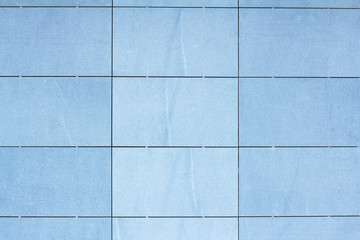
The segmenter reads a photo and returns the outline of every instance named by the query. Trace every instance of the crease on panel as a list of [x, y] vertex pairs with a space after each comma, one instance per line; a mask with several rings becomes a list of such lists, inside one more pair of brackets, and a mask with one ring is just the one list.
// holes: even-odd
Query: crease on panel
[[[173, 30], [173, 31], [169, 40], [169, 44], [167, 46], [167, 51], [166, 51], [168, 56], [165, 58], [167, 59], [166, 64], [166, 68], [169, 68], [169, 64], [171, 64], [171, 56], [169, 55], [172, 51], [171, 50], [171, 46], [170, 42], [175, 44], [178, 38], [176, 29], [180, 28], [180, 40], [182, 55], [183, 62], [185, 74], [186, 76], [186, 62], [184, 48], [183, 43], [182, 28], [183, 30], [182, 23], [182, 14], [181, 10], [174, 25]], [[165, 138], [165, 144], [167, 145], [171, 145], [171, 133], [170, 135], [171, 130], [170, 128], [172, 116], [170, 109], [173, 104], [174, 106], [174, 103], [171, 103], [171, 96], [169, 93], [169, 84], [168, 79], [165, 79], [164, 89], [165, 95], [165, 111], [166, 117]], [[174, 98], [174, 102], [176, 101], [176, 93], [177, 89], [176, 88], [172, 96], [175, 96]]]
[[[330, 72], [331, 68], [331, 58], [330, 43], [330, 39], [321, 39], [326, 41], [327, 55], [327, 76], [331, 76], [333, 74]], [[330, 27], [332, 22], [331, 19], [330, 10], [326, 10], [327, 12], [328, 23], [327, 26], [327, 36], [329, 36], [331, 31], [331, 27]]]
[[333, 129], [331, 124], [331, 120], [330, 122], [329, 119], [333, 119], [334, 115], [333, 117], [333, 104], [331, 104], [332, 100], [334, 96], [332, 96], [331, 87], [332, 79], [326, 79], [324, 86], [324, 96], [326, 103], [327, 103], [325, 107], [326, 111], [327, 117], [323, 124], [325, 127], [326, 131], [325, 135], [327, 140], [325, 145], [329, 145], [334, 144], [328, 139], [332, 139], [331, 137]]
[[[165, 56], [164, 69], [167, 70], [171, 70], [171, 66], [175, 65], [178, 66], [182, 61], [183, 66], [185, 64], [184, 62], [185, 53], [182, 34], [182, 14], [181, 9], [180, 11], [175, 19], [174, 23], [171, 29], [171, 31], [169, 31], [169, 37], [166, 46]], [[180, 65], [174, 73], [174, 70], [170, 71], [164, 71], [164, 73], [172, 75], [185, 75], [184, 70], [183, 72], [185, 66], [181, 69]], [[181, 57], [178, 64], [176, 61]], [[181, 51], [181, 52], [182, 57], [178, 52], [179, 51]], [[179, 70], [182, 70], [178, 72], [175, 72]]]
[[120, 234], [119, 221], [117, 220], [115, 220], [115, 224], [116, 232], [117, 239], [121, 239]]
[[[73, 141], [69, 133], [65, 120], [64, 116], [64, 112], [62, 110], [61, 118], [61, 122], [63, 129], [63, 130], [68, 141], [70, 145], [74, 145], [73, 142]], [[58, 84], [57, 80], [55, 78], [55, 84], [59, 92], [63, 105], [66, 111], [68, 107], [63, 96], [62, 90]]]
[[20, 6], [21, 6], [21, 1], [15, 0], [12, 1], [15, 5]]
[[168, 83], [168, 82], [167, 78], [166, 80], [165, 78], [165, 103], [166, 119], [165, 136], [165, 144], [167, 145], [171, 145], [170, 126], [170, 121], [171, 115], [169, 103]]
[[[311, 206], [311, 196], [309, 196], [309, 191], [307, 189], [308, 184], [305, 183], [307, 182], [302, 182], [306, 179], [300, 177], [298, 178], [303, 180], [300, 185], [303, 187], [301, 187], [303, 191], [305, 196], [304, 195], [305, 211], [305, 215], [308, 215], [309, 213], [309, 206]], [[298, 169], [299, 167], [301, 172], [300, 176], [305, 174], [309, 172], [303, 166], [303, 162], [299, 161], [298, 162]], [[304, 171], [306, 172], [303, 172]]]
[[[179, 79], [164, 79], [165, 82], [164, 86], [165, 97], [164, 95], [165, 101], [165, 111], [166, 117], [165, 138], [165, 144], [170, 145], [172, 144], [171, 133], [171, 125], [175, 108], [176, 103], [178, 95], [179, 88], [176, 83], [169, 82], [172, 81], [179, 81]], [[176, 85], [172, 91], [170, 87], [172, 83], [173, 84]]]
[[[164, 202], [163, 207], [164, 205], [164, 209], [169, 209], [172, 203], [172, 199], [171, 199], [173, 190], [174, 191], [177, 191], [176, 185], [177, 181], [178, 172], [179, 168], [179, 164], [183, 163], [181, 162], [183, 161], [178, 161], [175, 156], [180, 156], [180, 153], [177, 151], [176, 150], [174, 155], [166, 156], [170, 159], [174, 159], [174, 160], [171, 165], [170, 171], [168, 175], [168, 181], [166, 182]], [[181, 168], [180, 170], [180, 175], [181, 173]]]
[[[206, 20], [205, 11], [206, 11], [204, 7], [202, 10], [202, 14], [201, 29], [202, 32], [205, 33], [207, 32], [206, 27], [205, 18]], [[207, 49], [204, 47], [207, 45], [206, 40], [205, 34], [201, 34], [201, 45], [202, 51], [207, 52]], [[204, 70], [204, 65], [201, 65], [202, 76], [205, 76], [206, 74]]]
[[[294, 196], [294, 191], [296, 188], [297, 180], [302, 178], [299, 178], [299, 171], [300, 165], [299, 167], [299, 163], [297, 160], [297, 165], [296, 163], [297, 168], [294, 175], [292, 179], [289, 188], [289, 192], [288, 190], [284, 200], [285, 201], [284, 204], [285, 205], [284, 210], [286, 212], [291, 212], [290, 205], [293, 205], [290, 202], [290, 198], [291, 200]], [[307, 209], [307, 206], [304, 207]], [[296, 196], [295, 197], [296, 199]]]
[[183, 32], [184, 34], [183, 23], [183, 15], [181, 10], [179, 18], [180, 26], [180, 39], [181, 47], [182, 57], [184, 72], [185, 77], [187, 74], [187, 63], [185, 55], [184, 43], [184, 39]]
[[195, 210], [195, 212], [198, 208], [198, 204], [197, 200], [195, 184], [194, 177], [194, 165], [193, 152], [190, 148], [189, 153], [190, 151], [190, 177], [191, 181], [192, 197]]

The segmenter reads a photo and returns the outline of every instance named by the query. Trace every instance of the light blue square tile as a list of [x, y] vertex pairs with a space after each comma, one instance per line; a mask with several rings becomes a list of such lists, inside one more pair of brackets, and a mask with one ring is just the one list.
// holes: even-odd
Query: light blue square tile
[[58, 75], [64, 75], [68, 76], [79, 75], [103, 75], [107, 76], [110, 75], [111, 45], [111, 9], [100, 8], [3, 8], [0, 11], [0, 27], [1, 31], [0, 42], [0, 75], [27, 75], [34, 76], [43, 75], [47, 76]]
[[303, 240], [341, 240], [345, 239], [358, 240], [360, 239], [360, 218], [262, 218], [253, 218], [251, 219], [240, 219], [239, 227], [240, 229], [240, 239], [245, 240], [276, 240], [280, 239]]
[[169, 0], [118, 0], [114, 0], [114, 6], [157, 6], [166, 7], [170, 6], [191, 7], [237, 7], [237, 0]]
[[322, 7], [349, 8], [356, 8], [360, 7], [360, 2], [357, 0], [239, 0], [239, 6], [242, 7]]
[[114, 219], [113, 234], [115, 240], [125, 239], [130, 240], [192, 240], [204, 239], [211, 240], [237, 240], [237, 218], [232, 219]]
[[0, 239], [13, 240], [30, 240], [28, 239], [47, 240], [51, 239], [54, 240], [76, 240], [80, 239], [93, 240], [99, 240], [97, 239], [107, 240], [111, 240], [111, 224], [110, 219], [37, 219], [0, 219]]
[[114, 145], [147, 145], [197, 145], [201, 146], [214, 145], [228, 145], [233, 146], [237, 144], [237, 79], [169, 79], [163, 78], [159, 79], [149, 78], [116, 78], [114, 84]]
[[127, 9], [114, 9], [114, 71], [115, 75], [135, 76], [179, 76], [233, 76], [237, 75], [237, 9]]
[[239, 67], [241, 76], [343, 76], [359, 76], [360, 72], [359, 68], [360, 42], [356, 40], [360, 38], [360, 28], [357, 24], [360, 20], [360, 13], [355, 10], [288, 10], [280, 9], [276, 10], [266, 9], [240, 9], [240, 56]]
[[[239, 65], [240, 76], [328, 76], [329, 70], [329, 60], [330, 52], [329, 45], [331, 41], [330, 34], [330, 23], [329, 12], [326, 10], [287, 10], [281, 9], [277, 10], [265, 9], [240, 9], [239, 30], [240, 28], [239, 49], [240, 52]], [[351, 65], [354, 63], [346, 62]]]
[[357, 146], [360, 142], [360, 118], [359, 114], [360, 109], [359, 98], [360, 82], [356, 79], [240, 79], [240, 100], [239, 104], [240, 136], [240, 145], [269, 145], [273, 146], [286, 145], [299, 145], [303, 146], [312, 145], [322, 145], [329, 146], [340, 145]]
[[[332, 40], [329, 43], [329, 50], [330, 54], [329, 61], [329, 70], [331, 76], [360, 76], [360, 57], [360, 24], [359, 26], [360, 19], [360, 10], [334, 10], [330, 12], [330, 21], [331, 31], [328, 37]], [[356, 1], [359, 8], [360, 6], [360, 1]]]
[[1, 0], [0, 5], [1, 6], [111, 6], [111, 0]]
[[0, 216], [76, 216], [80, 215], [87, 216], [110, 216], [110, 192], [111, 188], [110, 149], [92, 149], [58, 148], [54, 149], [36, 148], [1, 148], [0, 153]]
[[13, 145], [17, 146], [32, 145], [72, 145], [76, 146], [81, 145], [110, 145], [110, 116], [111, 112], [110, 105], [111, 99], [110, 88], [110, 78], [0, 78], [0, 145]]
[[114, 155], [113, 174], [114, 178], [113, 185], [113, 203], [114, 215], [121, 216], [237, 216], [237, 149], [114, 149]]
[[287, 148], [281, 149], [278, 148], [274, 149], [240, 149], [240, 180], [239, 197], [240, 215], [264, 216], [327, 215], [349, 215], [356, 214], [360, 215], [360, 207], [358, 203], [360, 196], [360, 185], [358, 181], [360, 173], [360, 150], [357, 148], [346, 148], [316, 149], [312, 148], [292, 149]]

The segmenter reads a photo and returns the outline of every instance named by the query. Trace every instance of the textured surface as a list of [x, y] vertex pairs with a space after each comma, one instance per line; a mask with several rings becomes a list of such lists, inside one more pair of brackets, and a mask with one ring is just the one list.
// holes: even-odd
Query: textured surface
[[156, 239], [163, 240], [190, 239], [188, 240], [206, 239], [215, 240], [219, 239], [230, 240], [237, 239], [237, 219], [145, 219], [116, 219], [114, 222], [114, 239], [118, 240], [123, 239], [136, 240], [140, 239], [149, 240]]
[[233, 76], [237, 76], [237, 10], [233, 9], [126, 9], [114, 9], [114, 74], [117, 75], [147, 76], [151, 75], [160, 76]]
[[111, 0], [2, 0], [1, 2], [1, 6], [111, 6]]
[[33, 145], [48, 146], [57, 145], [61, 146], [96, 145], [110, 146], [110, 133], [111, 129], [110, 118], [111, 113], [109, 100], [110, 96], [110, 78], [62, 78], [1, 78], [0, 83], [0, 93], [1, 97], [0, 104], [1, 108], [0, 115], [0, 141], [1, 145]]
[[6, 219], [0, 218], [0, 225], [1, 231], [0, 235], [1, 239], [12, 240], [24, 239], [25, 240], [35, 239], [44, 240], [53, 239], [57, 240], [70, 239], [84, 239], [88, 240], [107, 239], [111, 239], [110, 219], [68, 219], [64, 218], [60, 219], [11, 219]]
[[239, 63], [240, 75], [245, 76], [304, 76], [308, 77], [321, 76], [360, 76], [359, 64], [360, 44], [358, 40], [360, 35], [360, 27], [358, 23], [360, 19], [359, 10], [349, 10], [277, 9], [273, 10], [269, 9], [240, 9], [239, 19], [240, 37], [240, 59]]
[[12, 149], [0, 149], [0, 173], [1, 177], [0, 182], [1, 207], [0, 214], [4, 216], [18, 215], [23, 216], [27, 215], [32, 216], [64, 216], [68, 215], [72, 216], [85, 215], [101, 216], [110, 214], [110, 163], [108, 160], [110, 156], [110, 149]]
[[240, 182], [241, 182], [239, 194], [240, 200], [240, 212], [244, 215], [291, 216], [322, 215], [344, 215], [360, 214], [360, 208], [357, 200], [360, 196], [360, 185], [357, 180], [360, 172], [359, 155], [359, 149], [309, 149], [240, 149]]
[[360, 2], [355, 0], [49, 0], [0, 0], [0, 240], [64, 239], [71, 240], [155, 240], [360, 240], [360, 96]]
[[282, 146], [296, 145], [301, 146], [310, 146], [314, 145], [321, 146], [358, 146], [360, 142], [360, 98], [358, 93], [360, 89], [360, 83], [359, 79], [329, 79], [307, 78], [263, 79], [240, 79], [239, 92], [239, 113], [240, 145], [259, 145]]
[[169, 0], [118, 0], [114, 0], [114, 6], [165, 6], [192, 7], [237, 7], [237, 0]]
[[359, 8], [360, 6], [360, 2], [357, 0], [239, 0], [239, 6], [242, 7], [304, 7], [333, 8]]
[[237, 149], [116, 149], [114, 152], [114, 183], [116, 187], [114, 190], [114, 215], [157, 216], [211, 216], [215, 215], [220, 216], [233, 216], [237, 214]]
[[166, 146], [191, 146], [195, 145], [202, 146], [210, 145], [217, 146], [233, 146], [237, 144], [237, 83], [236, 79], [172, 79], [163, 78], [159, 79], [131, 78], [125, 79], [115, 79], [114, 84], [114, 139], [115, 145]]
[[249, 240], [257, 239], [262, 240], [287, 239], [301, 240], [320, 239], [328, 240], [329, 239], [333, 240], [348, 239], [356, 240], [360, 239], [359, 234], [360, 221], [355, 218], [275, 218], [262, 218], [264, 219], [255, 218], [253, 219], [240, 219], [239, 225], [240, 224], [242, 230], [240, 233], [240, 239]]
[[27, 75], [34, 76], [43, 75], [48, 76], [59, 75], [63, 76], [92, 75], [110, 75], [110, 65], [111, 19], [111, 10], [99, 8], [74, 9], [62, 8], [0, 8], [0, 27], [2, 31], [0, 38], [1, 43], [0, 48], [0, 52], [1, 56], [7, 56], [0, 58], [0, 69], [1, 75], [14, 75], [18, 76]]

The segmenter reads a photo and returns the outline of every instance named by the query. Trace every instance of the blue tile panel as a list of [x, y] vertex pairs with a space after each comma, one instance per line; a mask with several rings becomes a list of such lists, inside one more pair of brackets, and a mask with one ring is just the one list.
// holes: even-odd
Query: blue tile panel
[[0, 4], [0, 6], [111, 6], [111, 0], [2, 0]]
[[360, 218], [262, 218], [248, 218], [246, 219], [240, 219], [239, 223], [240, 225], [240, 239], [247, 240], [270, 240], [281, 239], [304, 240], [311, 240], [315, 239], [320, 240], [341, 240], [343, 239], [360, 240]]
[[336, 8], [359, 8], [360, 6], [360, 2], [357, 0], [239, 0], [239, 6], [242, 7], [306, 7], [310, 7], [331, 8], [329, 7]]
[[57, 240], [64, 240], [62, 239], [73, 240], [83, 239], [90, 240], [96, 240], [100, 239], [107, 240], [111, 240], [111, 228], [110, 219], [69, 219], [65, 218], [47, 219], [35, 219], [23, 218], [19, 219], [7, 218], [9, 219], [0, 218], [0, 239], [13, 240], [30, 240], [28, 239], [46, 240], [50, 239]]
[[323, 10], [293, 9], [289, 10], [283, 9], [240, 9], [239, 18], [240, 39], [239, 49], [240, 51], [239, 68], [241, 76], [304, 76], [308, 77], [321, 76], [345, 76], [349, 77], [360, 76], [360, 57], [360, 41], [358, 41], [360, 34], [360, 26], [357, 24], [360, 19], [360, 12], [356, 10]]
[[171, 6], [176, 7], [210, 7], [237, 7], [238, 5], [237, 0], [182, 0], [129, 0], [114, 0], [114, 6], [152, 6], [167, 7]]
[[114, 9], [114, 75], [137, 76], [149, 76], [153, 75], [157, 76], [161, 75], [170, 76], [237, 76], [237, 9], [129, 9]]
[[239, 94], [240, 145], [259, 145], [282, 146], [294, 145], [307, 146], [334, 146], [338, 145], [349, 146], [358, 146], [360, 142], [360, 98], [358, 93], [360, 89], [360, 81], [357, 79], [346, 79], [290, 78], [288, 79], [240, 79]]
[[237, 149], [114, 149], [113, 179], [113, 207], [115, 216], [233, 216], [237, 216]]
[[21, 146], [27, 145], [58, 146], [68, 145], [72, 146], [85, 145], [91, 145], [96, 146], [101, 145], [110, 146], [110, 120], [111, 110], [110, 105], [111, 99], [110, 78], [62, 78], [0, 78], [0, 144], [4, 146], [10, 145]]
[[110, 76], [111, 46], [111, 9], [99, 8], [0, 8], [0, 27], [1, 31], [0, 40], [0, 56], [7, 56], [0, 58], [0, 75], [33, 76], [43, 75], [48, 76], [59, 75], [63, 76], [86, 75], [103, 75]]
[[158, 79], [148, 78], [116, 78], [114, 82], [114, 144], [127, 146], [132, 145], [183, 146], [196, 145], [200, 146], [211, 145], [237, 145], [237, 79], [170, 79], [162, 78]]
[[110, 209], [111, 174], [110, 161], [110, 149], [100, 148], [86, 149], [64, 148], [54, 148], [50, 149], [42, 148], [0, 148], [0, 216], [7, 216], [108, 216], [111, 214]]
[[274, 149], [240, 149], [239, 155], [240, 157], [240, 178], [239, 197], [240, 215], [249, 216], [298, 216], [321, 215], [360, 215], [360, 207], [358, 203], [360, 196], [360, 185], [358, 180], [360, 173], [360, 150], [357, 148], [334, 148], [328, 149], [310, 148], [302, 149], [276, 148]]
[[113, 234], [115, 240], [125, 239], [130, 240], [151, 240], [155, 239], [160, 240], [195, 240], [199, 239], [216, 240], [220, 239], [227, 240], [237, 240], [237, 219], [203, 219], [198, 219], [114, 219]]

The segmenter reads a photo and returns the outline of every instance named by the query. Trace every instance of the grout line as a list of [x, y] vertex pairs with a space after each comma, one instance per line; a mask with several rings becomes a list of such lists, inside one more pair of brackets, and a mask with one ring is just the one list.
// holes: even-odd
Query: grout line
[[359, 146], [298, 146], [294, 145], [296, 146], [240, 146], [237, 148], [356, 148]]
[[166, 75], [159, 75], [145, 76], [147, 75], [141, 76], [123, 76], [120, 75], [116, 76], [113, 77], [117, 78], [236, 78], [238, 77], [230, 76], [197, 76], [193, 75], [189, 76], [184, 76]]
[[237, 9], [237, 7], [228, 7], [222, 6], [224, 7], [218, 6], [212, 6], [214, 7], [208, 6], [114, 6], [114, 8], [126, 8], [147, 9]]
[[348, 215], [272, 215], [253, 215], [231, 216], [177, 216], [123, 216], [114, 216], [116, 215], [110, 216], [49, 216], [51, 215], [43, 216], [29, 216], [31, 215], [23, 216], [0, 216], [0, 218], [45, 218], [43, 219], [52, 218], [61, 218], [59, 219], [68, 218], [72, 218], [70, 219], [79, 218], [126, 218], [147, 218], [152, 219], [150, 218], [156, 219], [160, 218], [173, 219], [196, 218], [252, 218], [360, 218], [360, 214], [350, 214]]
[[297, 79], [297, 78], [301, 79], [305, 78], [324, 79], [328, 79], [335, 78], [333, 79], [342, 78], [359, 79], [360, 77], [356, 76], [240, 76], [240, 78], [274, 78], [276, 79], [277, 78], [281, 79], [286, 78], [293, 78]]
[[78, 148], [112, 148], [112, 146], [78, 146]]
[[239, 7], [239, 9], [280, 9], [297, 10], [359, 10], [360, 8], [342, 7], [292, 7], [288, 6], [280, 7], [281, 6], [273, 7], [249, 7], [243, 6], [245, 7]]
[[213, 78], [236, 79], [240, 78], [247, 79], [261, 79], [265, 78], [274, 79], [308, 79], [306, 78], [313, 79], [360, 79], [360, 76], [239, 76], [183, 76], [168, 76], [164, 75], [142, 76], [141, 75], [135, 76], [128, 75], [124, 76], [120, 75], [107, 76], [103, 75], [88, 75], [90, 76], [82, 75], [77, 76], [73, 75], [38, 75], [40, 76], [32, 75], [2, 75], [0, 78], [112, 78], [110, 77], [117, 78], [177, 78], [181, 79], [186, 78], [186, 79], [191, 78], [202, 78], [200, 79], [209, 78]]
[[236, 146], [204, 146], [201, 148], [239, 148]]
[[258, 216], [239, 216], [239, 218], [359, 218], [360, 216], [360, 215], [282, 215], [278, 216], [264, 215], [260, 215]]
[[204, 216], [146, 216], [146, 218], [204, 218]]
[[344, 7], [296, 7], [286, 6], [282, 7], [278, 6], [272, 7], [267, 6], [267, 7], [256, 7], [244, 6], [242, 7], [238, 6], [236, 7], [216, 6], [168, 6], [114, 6], [114, 8], [160, 8], [158, 9], [167, 8], [176, 8], [174, 9], [181, 8], [204, 9], [272, 9], [287, 9], [292, 10], [290, 9], [297, 10], [360, 10], [360, 8]]
[[69, 9], [78, 8], [116, 8], [120, 9], [122, 8], [127, 9], [131, 8], [132, 9], [185, 9], [240, 9], [267, 9], [272, 10], [276, 9], [279, 10], [283, 9], [292, 10], [360, 10], [360, 8], [356, 7], [300, 7], [282, 6], [284, 7], [276, 6], [273, 7], [269, 6], [244, 6], [240, 7], [240, 6], [236, 7], [226, 6], [112, 6], [114, 5], [108, 6], [90, 6], [82, 5], [84, 6], [74, 5], [70, 5], [56, 6], [52, 5], [48, 6], [45, 5], [41, 6], [34, 6], [26, 5], [24, 6], [0, 6], [0, 8], [8, 8], [12, 9], [23, 8], [61, 8]]
[[170, 149], [181, 148], [194, 148], [198, 149], [213, 148], [222, 148], [220, 149], [227, 148], [235, 149], [238, 148], [357, 148], [360, 146], [305, 146], [295, 146], [297, 145], [291, 146], [265, 146], [267, 145], [261, 146], [208, 146], [118, 146], [114, 145], [110, 146], [40, 146], [42, 145], [36, 146], [21, 146], [9, 145], [7, 146], [0, 146], [0, 148], [166, 148]]
[[19, 218], [79, 218], [76, 216], [16, 216]]

